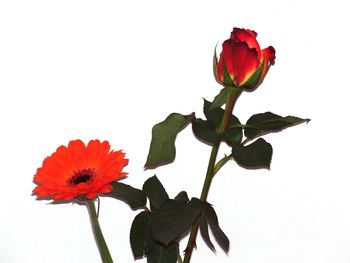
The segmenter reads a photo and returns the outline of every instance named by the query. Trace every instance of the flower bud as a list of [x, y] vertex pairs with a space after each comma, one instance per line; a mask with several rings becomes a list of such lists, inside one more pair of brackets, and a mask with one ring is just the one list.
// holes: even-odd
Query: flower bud
[[214, 75], [219, 83], [225, 86], [239, 87], [246, 90], [251, 91], [257, 88], [261, 84], [267, 73], [270, 66], [274, 64], [275, 54], [275, 49], [271, 46], [262, 50], [261, 51], [259, 44], [256, 39], [257, 33], [253, 31], [245, 29], [234, 28], [229, 39], [225, 40], [222, 45], [222, 50], [218, 62], [216, 55], [214, 57]]

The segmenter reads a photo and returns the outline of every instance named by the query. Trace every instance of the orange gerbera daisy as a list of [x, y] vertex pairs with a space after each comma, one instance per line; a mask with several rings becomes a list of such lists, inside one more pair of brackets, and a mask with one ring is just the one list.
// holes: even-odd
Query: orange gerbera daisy
[[120, 151], [116, 151], [110, 150], [110, 145], [108, 141], [91, 140], [87, 146], [80, 140], [74, 140], [69, 142], [68, 147], [64, 146], [60, 146], [53, 154], [44, 160], [42, 167], [38, 168], [33, 181], [38, 185], [32, 192], [39, 197], [47, 197], [56, 200], [70, 200], [80, 196], [90, 199], [95, 198], [98, 194], [107, 193], [112, 190], [112, 182], [126, 175], [122, 170], [124, 166], [128, 164], [128, 160], [124, 158], [125, 154]]

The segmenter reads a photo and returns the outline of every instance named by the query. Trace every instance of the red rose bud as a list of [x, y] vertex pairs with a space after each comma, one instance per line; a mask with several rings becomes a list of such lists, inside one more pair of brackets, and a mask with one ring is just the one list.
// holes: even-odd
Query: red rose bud
[[267, 73], [270, 66], [274, 64], [275, 54], [275, 49], [271, 46], [262, 50], [261, 51], [259, 44], [256, 39], [257, 33], [253, 31], [245, 29], [234, 28], [229, 39], [226, 40], [222, 45], [222, 51], [220, 55], [219, 61], [217, 61], [216, 52], [214, 56], [214, 75], [219, 83], [225, 86], [229, 86], [240, 87], [247, 90], [252, 90], [256, 88], [261, 84]]

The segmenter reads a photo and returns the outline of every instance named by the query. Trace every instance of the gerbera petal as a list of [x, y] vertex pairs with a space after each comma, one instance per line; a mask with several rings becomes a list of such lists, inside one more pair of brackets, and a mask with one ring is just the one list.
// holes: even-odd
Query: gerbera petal
[[[68, 149], [66, 148], [59, 147], [58, 150], [49, 157], [46, 158], [42, 166], [46, 168], [45, 169], [39, 168], [37, 172], [37, 176], [41, 175], [40, 174], [44, 177], [50, 178], [51, 181], [57, 181], [57, 180], [61, 181], [64, 176], [66, 179], [74, 173], [72, 172], [76, 169], [69, 155]], [[48, 177], [46, 176], [49, 175]]]
[[99, 140], [92, 140], [88, 143], [87, 150], [87, 162], [88, 166], [93, 167], [99, 166], [98, 165], [100, 161], [100, 150], [101, 144]]
[[59, 193], [52, 195], [52, 199], [56, 201], [63, 200], [69, 200], [69, 197], [72, 195], [67, 195], [67, 193], [61, 192], [63, 193]]
[[108, 184], [109, 185], [105, 185], [98, 191], [101, 193], [107, 193], [111, 192], [112, 188], [113, 189], [112, 185]]
[[97, 192], [90, 192], [84, 196], [87, 197], [85, 198], [91, 199], [95, 198], [97, 196]]
[[71, 162], [74, 166], [74, 169], [78, 169], [85, 166], [87, 161], [86, 156], [87, 158], [86, 151], [86, 147], [84, 144], [81, 140], [72, 140], [74, 141], [70, 141], [68, 145], [68, 156]]
[[103, 168], [100, 172], [105, 175], [103, 178], [103, 180], [109, 180], [113, 181], [117, 179], [126, 176], [120, 172], [122, 171], [122, 170], [124, 166], [125, 166], [128, 164], [128, 160], [123, 159], [123, 160], [116, 162], [112, 160], [111, 160], [103, 166]]
[[101, 144], [101, 152], [100, 150], [101, 157], [105, 157], [110, 151], [110, 146], [109, 142], [105, 141], [104, 140]]
[[32, 192], [39, 197], [48, 197], [57, 200], [70, 200], [82, 195], [88, 198], [94, 198], [100, 193], [105, 193], [111, 190], [111, 182], [121, 177], [125, 176], [126, 173], [121, 172], [123, 168], [129, 161], [124, 158], [124, 154], [120, 151], [115, 152], [110, 150], [110, 145], [107, 141], [101, 142], [98, 140], [93, 140], [89, 142], [87, 148], [83, 142], [79, 140], [69, 142], [68, 147], [63, 146], [59, 147], [52, 155], [44, 160], [42, 167], [38, 168], [33, 180], [37, 185]]

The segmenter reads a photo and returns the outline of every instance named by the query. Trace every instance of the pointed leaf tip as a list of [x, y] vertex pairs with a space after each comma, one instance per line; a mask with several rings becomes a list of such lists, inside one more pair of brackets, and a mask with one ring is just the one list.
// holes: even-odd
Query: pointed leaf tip
[[188, 196], [186, 191], [181, 191], [174, 199], [174, 200], [179, 201], [188, 202], [189, 200]]
[[[228, 238], [221, 228], [220, 229], [218, 218], [216, 213], [213, 207], [208, 203], [206, 203], [206, 206], [204, 210], [203, 208], [202, 215], [202, 219], [207, 221], [207, 223], [210, 227], [213, 234], [216, 240], [219, 245], [225, 252], [226, 253], [228, 253], [230, 246], [230, 242]], [[206, 242], [213, 251], [213, 245], [210, 240], [207, 239]], [[209, 240], [209, 244], [207, 243]], [[210, 237], [205, 237], [208, 238]]]
[[208, 221], [206, 217], [202, 214], [200, 218], [200, 224], [199, 222], [200, 232], [202, 237], [205, 242], [210, 249], [214, 252], [216, 252], [216, 251], [215, 247], [211, 241], [209, 234], [208, 223]]
[[145, 182], [143, 186], [143, 190], [147, 196], [150, 201], [151, 209], [153, 211], [155, 211], [159, 209], [169, 198], [169, 197], [166, 191], [161, 183], [156, 176], [152, 176]]
[[270, 133], [274, 132], [278, 132], [284, 129], [306, 122], [307, 124], [311, 119], [304, 119], [297, 117], [293, 116], [289, 116], [283, 117], [270, 112], [262, 113], [256, 114], [250, 117], [246, 123], [246, 127], [244, 132], [246, 137], [250, 139], [254, 138]]

